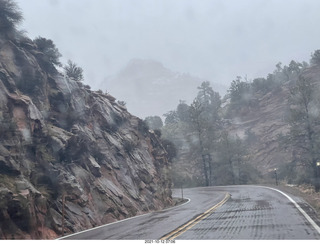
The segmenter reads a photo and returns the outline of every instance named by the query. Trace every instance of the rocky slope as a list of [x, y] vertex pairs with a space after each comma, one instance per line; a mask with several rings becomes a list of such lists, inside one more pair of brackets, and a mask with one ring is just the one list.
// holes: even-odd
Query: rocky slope
[[[296, 168], [291, 162], [299, 160], [302, 156], [300, 152], [290, 143], [290, 138], [289, 134], [290, 128], [289, 122], [290, 112], [290, 91], [295, 85], [299, 76], [316, 84], [320, 87], [320, 65], [312, 65], [301, 70], [301, 74], [279, 80], [274, 84], [269, 86], [268, 90], [250, 90], [246, 93], [245, 102], [234, 104], [230, 104], [230, 97], [226, 96], [223, 100], [221, 115], [221, 129], [216, 131], [217, 135], [227, 132], [230, 138], [238, 138], [242, 139], [242, 143], [235, 146], [229, 144], [234, 153], [229, 163], [220, 152], [225, 144], [221, 144], [222, 138], [217, 137], [218, 139], [211, 152], [213, 179], [213, 184], [232, 184], [245, 183], [250, 184], [275, 182], [275, 167], [277, 170], [278, 178], [296, 183], [306, 178], [308, 168], [304, 167], [300, 163]], [[182, 185], [187, 186], [198, 186], [204, 184], [204, 176], [201, 155], [196, 151], [199, 146], [198, 135], [194, 133], [189, 134], [188, 127], [181, 122], [171, 126], [166, 126], [164, 135], [174, 142], [178, 150], [178, 155], [173, 164], [172, 171], [174, 183], [178, 188]], [[237, 150], [234, 148], [241, 148], [241, 157], [237, 157]], [[312, 110], [315, 115], [319, 116], [318, 110], [314, 108]], [[235, 177], [235, 182], [232, 178], [232, 173]], [[231, 160], [232, 166], [229, 165]]]
[[267, 93], [266, 95], [256, 94], [252, 99], [255, 106], [248, 108], [248, 111], [236, 117], [231, 119], [226, 127], [230, 134], [237, 135], [243, 139], [248, 139], [249, 155], [247, 159], [254, 166], [264, 175], [273, 172], [274, 168], [278, 168], [281, 164], [290, 162], [291, 158], [291, 154], [289, 150], [285, 150], [280, 143], [279, 138], [282, 135], [286, 135], [290, 129], [286, 119], [288, 114], [289, 83], [286, 83], [280, 88]]
[[38, 51], [34, 43], [26, 38], [12, 41], [0, 37], [0, 239], [51, 239], [62, 235], [62, 231], [70, 233], [150, 211], [164, 208], [172, 203], [170, 181], [167, 176], [168, 164], [166, 153], [156, 135], [148, 130], [142, 120], [129, 113], [125, 107], [119, 105], [111, 95], [92, 91], [81, 83], [68, 79], [55, 70], [49, 72], [45, 71], [44, 54]]
[[[245, 108], [245, 112], [230, 120], [227, 127], [230, 132], [248, 140], [249, 144], [249, 154], [248, 161], [253, 165], [264, 175], [273, 174], [275, 168], [280, 168], [287, 164], [293, 160], [292, 148], [283, 138], [288, 134], [290, 127], [288, 123], [290, 111], [289, 110], [289, 102], [290, 90], [294, 85], [298, 76], [285, 82], [279, 87], [263, 95], [259, 93], [255, 94], [252, 98], [251, 104], [255, 105]], [[320, 65], [314, 65], [307, 68], [300, 73], [301, 77], [310, 80], [316, 84], [320, 84]]]

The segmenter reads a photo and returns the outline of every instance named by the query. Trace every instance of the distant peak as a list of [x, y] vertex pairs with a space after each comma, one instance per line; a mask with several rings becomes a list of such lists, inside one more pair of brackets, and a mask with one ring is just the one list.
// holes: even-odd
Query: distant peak
[[157, 75], [173, 76], [175, 73], [167, 68], [163, 66], [164, 65], [160, 62], [155, 60], [149, 59], [133, 59], [128, 62], [128, 64], [120, 71], [119, 75], [122, 76], [139, 76], [143, 74], [145, 76], [154, 75], [159, 76]]
[[127, 67], [134, 66], [151, 66], [160, 67], [164, 68], [163, 64], [161, 62], [151, 59], [142, 59], [134, 58], [136, 59], [132, 59], [128, 62]]

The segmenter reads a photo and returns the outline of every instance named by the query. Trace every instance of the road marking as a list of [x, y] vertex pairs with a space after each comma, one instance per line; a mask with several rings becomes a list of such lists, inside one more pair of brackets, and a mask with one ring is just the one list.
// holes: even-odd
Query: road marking
[[264, 186], [260, 186], [262, 187], [270, 189], [276, 191], [280, 193], [289, 199], [294, 205], [301, 213], [309, 222], [320, 235], [320, 228], [312, 219], [299, 205], [299, 204], [295, 202], [292, 198], [285, 193], [277, 189], [269, 187]]
[[192, 200], [189, 198], [183, 198], [187, 200], [185, 203], [181, 204], [171, 207], [156, 211], [138, 215], [120, 220], [110, 223], [102, 225], [88, 229], [78, 232], [74, 233], [64, 236], [62, 236], [56, 239], [57, 240], [62, 240], [66, 238], [70, 237], [87, 232], [94, 230], [112, 225], [118, 224], [118, 223], [130, 220], [148, 215], [152, 215], [151, 214], [163, 212], [177, 208], [189, 203]]
[[206, 218], [213, 213], [216, 209], [220, 207], [226, 202], [227, 202], [231, 195], [228, 193], [227, 192], [223, 200], [203, 213], [201, 214], [197, 217], [191, 220], [182, 226], [174, 230], [161, 238], [160, 240], [172, 240], [179, 236], [185, 232], [190, 229], [197, 224], [202, 220]]

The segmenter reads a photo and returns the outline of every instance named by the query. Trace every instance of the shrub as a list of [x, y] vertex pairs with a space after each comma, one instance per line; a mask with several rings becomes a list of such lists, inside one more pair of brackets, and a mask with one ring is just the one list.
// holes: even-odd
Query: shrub
[[59, 58], [62, 56], [59, 51], [56, 47], [52, 40], [44, 38], [39, 36], [40, 37], [35, 38], [34, 41], [37, 46], [39, 51], [43, 53], [43, 54], [44, 55], [39, 57], [42, 62], [42, 66], [47, 72], [51, 72], [56, 71], [54, 65], [62, 66], [59, 60]]
[[126, 102], [124, 101], [118, 101], [118, 104], [124, 107], [126, 106]]
[[251, 93], [251, 87], [250, 83], [243, 81], [240, 80], [242, 79], [239, 75], [236, 80], [233, 80], [228, 91], [231, 99], [231, 102], [234, 103], [241, 105], [247, 105], [247, 103]]
[[311, 58], [310, 63], [316, 65], [316, 64], [320, 64], [320, 50], [316, 50], [311, 56]]
[[123, 146], [125, 152], [129, 154], [134, 150], [136, 146], [134, 142], [132, 141], [126, 140], [128, 141], [124, 141]]
[[76, 81], [82, 81], [83, 79], [83, 69], [80, 67], [75, 63], [70, 60], [68, 60], [68, 63], [65, 67], [64, 65], [65, 74], [70, 78]]
[[149, 130], [149, 128], [145, 121], [141, 120], [139, 120], [138, 123], [138, 131], [144, 135], [145, 136], [148, 134]]

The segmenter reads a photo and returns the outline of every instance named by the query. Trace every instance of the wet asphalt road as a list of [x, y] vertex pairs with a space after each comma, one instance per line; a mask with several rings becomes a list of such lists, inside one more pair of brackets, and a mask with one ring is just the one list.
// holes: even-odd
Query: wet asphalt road
[[[248, 186], [222, 187], [221, 189], [227, 191], [231, 194], [231, 198], [222, 206], [215, 211], [208, 217], [186, 232], [175, 239], [203, 239], [207, 240], [212, 239], [229, 239], [241, 240], [245, 239], [254, 240], [260, 240], [264, 239], [273, 240], [297, 240], [320, 239], [320, 233], [313, 227], [288, 198], [287, 198], [280, 193], [273, 190], [260, 187]], [[293, 199], [298, 203], [305, 204], [300, 198]]]
[[[241, 240], [245, 239], [252, 240], [258, 239], [279, 240], [283, 239], [292, 240], [296, 239], [301, 240], [316, 239], [320, 239], [320, 231], [316, 230], [287, 197], [276, 191], [262, 187], [254, 186], [228, 186], [224, 187], [191, 188], [184, 190], [184, 197], [192, 199], [191, 201], [183, 205], [173, 208], [132, 218], [66, 237], [65, 239], [70, 239], [119, 240], [123, 239], [130, 240], [154, 240], [162, 238], [168, 239], [173, 238], [187, 240], [196, 239], [200, 240], [221, 239], [231, 240], [232, 239]], [[232, 195], [223, 205], [216, 208], [212, 208], [226, 197], [228, 193]], [[305, 204], [303, 200], [296, 197], [290, 196], [298, 203]], [[191, 223], [186, 228], [179, 231], [176, 229], [187, 223]], [[173, 193], [177, 196], [181, 196], [180, 189]], [[213, 209], [205, 215], [203, 213], [211, 208]]]

